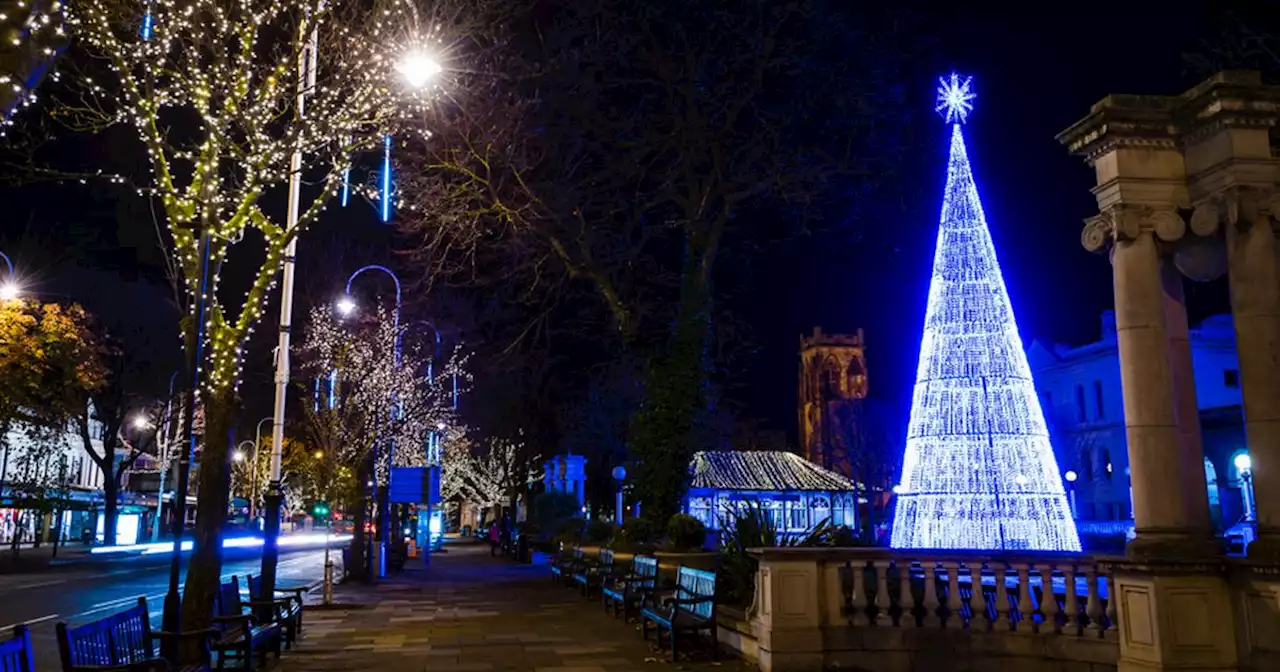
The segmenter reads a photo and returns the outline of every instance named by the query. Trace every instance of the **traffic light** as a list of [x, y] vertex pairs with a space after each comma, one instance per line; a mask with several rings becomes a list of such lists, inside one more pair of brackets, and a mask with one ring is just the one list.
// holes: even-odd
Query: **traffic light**
[[318, 517], [324, 517], [328, 515], [330, 511], [328, 506], [326, 502], [317, 502], [313, 508], [313, 513]]

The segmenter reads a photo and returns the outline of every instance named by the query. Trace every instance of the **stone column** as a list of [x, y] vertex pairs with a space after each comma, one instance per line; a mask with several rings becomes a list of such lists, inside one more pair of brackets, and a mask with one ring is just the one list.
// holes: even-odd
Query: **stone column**
[[[1137, 537], [1128, 545], [1128, 553], [1135, 557], [1183, 557], [1215, 554], [1203, 486], [1203, 463], [1198, 450], [1189, 451], [1179, 419], [1179, 397], [1174, 382], [1189, 373], [1189, 369], [1175, 375], [1170, 346], [1180, 330], [1169, 328], [1167, 311], [1177, 316], [1180, 310], [1166, 305], [1179, 302], [1166, 291], [1166, 271], [1153, 232], [1136, 220], [1140, 213], [1116, 207], [1108, 213], [1117, 234], [1113, 250], [1117, 334]], [[1200, 494], [1188, 496], [1183, 489], [1195, 480], [1190, 470], [1199, 469]], [[1185, 333], [1185, 314], [1183, 310], [1181, 331]], [[1194, 390], [1189, 398], [1194, 413]]]
[[1259, 538], [1249, 546], [1248, 555], [1252, 558], [1280, 560], [1280, 266], [1280, 250], [1270, 216], [1280, 207], [1280, 197], [1268, 203], [1263, 200], [1267, 195], [1259, 190], [1239, 189], [1229, 203], [1226, 235], [1229, 263], [1229, 281], [1238, 352], [1247, 444], [1253, 463], [1253, 481]]
[[1176, 453], [1180, 470], [1178, 488], [1187, 528], [1205, 549], [1216, 555], [1221, 552], [1213, 538], [1213, 524], [1208, 502], [1201, 431], [1182, 274], [1169, 259], [1162, 261], [1162, 285], [1164, 297], [1166, 331], [1169, 341], [1169, 356], [1173, 387], [1175, 414], [1179, 432], [1179, 440]]

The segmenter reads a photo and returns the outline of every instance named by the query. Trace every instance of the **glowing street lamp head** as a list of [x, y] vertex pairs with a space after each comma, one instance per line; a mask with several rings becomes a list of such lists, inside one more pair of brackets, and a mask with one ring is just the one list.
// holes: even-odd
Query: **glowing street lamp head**
[[395, 68], [399, 72], [409, 86], [415, 89], [420, 89], [425, 87], [429, 84], [442, 72], [443, 68], [438, 61], [422, 53], [413, 53], [406, 56]]
[[0, 282], [0, 300], [7, 301], [16, 300], [21, 294], [21, 290], [18, 284], [11, 280]]
[[1252, 466], [1251, 456], [1247, 453], [1241, 453], [1234, 457], [1233, 464], [1240, 471], [1250, 471]]
[[1065, 472], [1065, 479], [1069, 482], [1075, 482], [1078, 477], [1077, 473], [1073, 470], [1069, 470]]
[[149, 420], [144, 415], [138, 415], [133, 418], [132, 423], [133, 428], [140, 430], [150, 428], [151, 424]]
[[236, 462], [243, 462], [245, 458], [244, 452], [240, 451], [235, 451], [232, 455], [232, 460]]
[[973, 101], [976, 96], [971, 89], [972, 77], [966, 77], [962, 80], [955, 72], [948, 77], [939, 78], [939, 85], [937, 91], [937, 104], [934, 110], [943, 115], [947, 123], [964, 123], [968, 115], [973, 109]]
[[348, 316], [355, 312], [357, 305], [353, 298], [348, 295], [344, 295], [337, 301], [336, 306], [339, 313], [343, 316]]

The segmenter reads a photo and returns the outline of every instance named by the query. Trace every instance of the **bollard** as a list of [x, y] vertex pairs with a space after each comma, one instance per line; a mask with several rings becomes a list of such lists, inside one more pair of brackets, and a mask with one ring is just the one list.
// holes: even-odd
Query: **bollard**
[[323, 604], [327, 606], [332, 604], [333, 598], [333, 570], [334, 566], [332, 560], [326, 557], [324, 572], [323, 597]]

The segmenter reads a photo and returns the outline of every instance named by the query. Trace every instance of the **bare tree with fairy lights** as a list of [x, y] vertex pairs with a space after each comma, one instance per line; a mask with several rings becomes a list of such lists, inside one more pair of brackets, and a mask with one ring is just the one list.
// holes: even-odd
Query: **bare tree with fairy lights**
[[[191, 370], [189, 387], [197, 387], [206, 426], [199, 475], [195, 544], [181, 609], [183, 630], [207, 627], [220, 574], [222, 529], [228, 502], [230, 439], [244, 350], [297, 237], [311, 226], [341, 188], [345, 174], [363, 151], [382, 147], [385, 139], [422, 135], [422, 113], [448, 81], [440, 76], [429, 86], [415, 86], [405, 64], [422, 62], [424, 53], [449, 62], [439, 31], [443, 28], [465, 35], [463, 3], [426, 9], [410, 0], [235, 0], [86, 0], [68, 4], [68, 23], [90, 71], [77, 78], [76, 98], [57, 107], [60, 119], [84, 131], [126, 128], [145, 150], [148, 174], [122, 176], [155, 205], [174, 276], [181, 278], [185, 312], [181, 327]], [[235, 297], [220, 282], [227, 273], [247, 280], [248, 291]], [[291, 210], [287, 216], [278, 205], [287, 193]], [[178, 608], [167, 600], [166, 617]]]
[[[377, 310], [366, 320], [354, 324], [338, 320], [326, 306], [312, 310], [300, 352], [304, 360], [303, 370], [313, 397], [304, 404], [303, 422], [308, 444], [326, 455], [335, 466], [353, 471], [358, 492], [364, 493], [375, 478], [379, 488], [387, 486], [390, 466], [425, 466], [434, 459], [430, 445], [432, 432], [461, 432], [453, 408], [454, 378], [464, 387], [470, 379], [465, 369], [467, 355], [458, 349], [431, 367], [433, 375], [427, 375], [429, 359], [424, 349], [407, 337], [402, 326], [399, 331], [385, 309]], [[355, 538], [352, 543], [352, 562], [355, 567], [364, 566], [364, 524], [368, 514], [360, 500], [346, 504], [355, 508]]]

